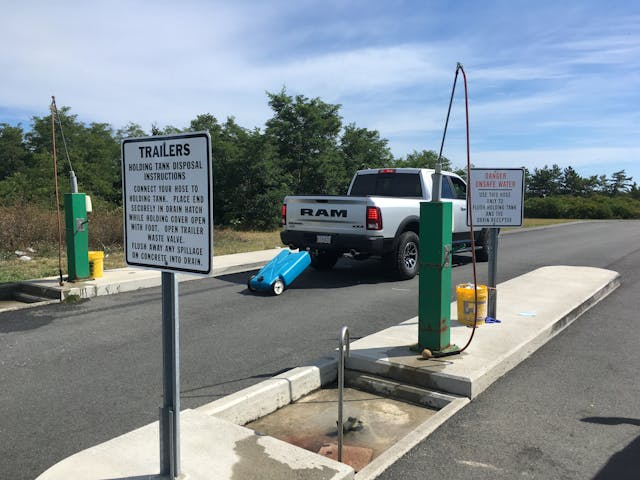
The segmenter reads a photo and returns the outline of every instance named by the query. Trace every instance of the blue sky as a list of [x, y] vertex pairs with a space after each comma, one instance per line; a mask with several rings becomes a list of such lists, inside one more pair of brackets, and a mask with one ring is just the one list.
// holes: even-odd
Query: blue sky
[[[539, 167], [556, 163], [561, 167], [573, 166], [581, 175], [610, 174], [623, 168], [640, 184], [640, 1], [581, 1], [307, 1], [109, 1], [3, 2], [0, 19], [0, 40], [4, 46], [0, 60], [0, 121], [29, 128], [31, 116], [47, 116], [51, 94], [56, 96], [58, 106], [68, 105], [82, 122], [107, 122], [117, 129], [132, 121], [148, 131], [152, 123], [185, 127], [199, 114], [210, 113], [222, 121], [231, 115], [245, 128], [262, 128], [271, 115], [265, 92], [287, 91], [342, 105], [343, 122], [378, 130], [398, 158], [414, 150], [439, 149], [456, 62], [462, 62], [469, 80], [472, 162], [479, 167]], [[444, 153], [459, 167], [465, 164], [463, 96], [459, 87]]]

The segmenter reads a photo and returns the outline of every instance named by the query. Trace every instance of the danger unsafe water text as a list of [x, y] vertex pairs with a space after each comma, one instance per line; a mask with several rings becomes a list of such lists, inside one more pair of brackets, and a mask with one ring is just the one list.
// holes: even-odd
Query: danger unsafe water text
[[519, 168], [509, 169], [497, 169], [471, 168], [469, 183], [471, 198], [471, 211], [469, 212], [472, 217], [474, 226], [485, 227], [522, 226], [524, 181], [524, 170]]

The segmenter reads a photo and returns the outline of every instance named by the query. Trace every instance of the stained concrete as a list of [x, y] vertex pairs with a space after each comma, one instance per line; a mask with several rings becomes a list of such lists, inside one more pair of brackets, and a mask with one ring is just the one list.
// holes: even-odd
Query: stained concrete
[[[351, 467], [267, 436], [257, 435], [251, 430], [221, 419], [187, 409], [180, 414], [181, 442], [181, 479], [206, 480], [214, 479], [227, 480], [260, 480], [267, 479], [290, 480], [327, 480], [352, 479], [355, 473]], [[159, 478], [159, 428], [156, 422], [72, 456], [55, 465], [39, 476], [36, 480], [68, 479], [97, 480], [138, 480]]]
[[[344, 445], [372, 449], [372, 458], [378, 456], [412, 430], [435, 414], [436, 410], [422, 407], [390, 398], [350, 388], [344, 388], [344, 420], [351, 418], [358, 420], [355, 429], [344, 433]], [[325, 388], [309, 394], [298, 401], [282, 408], [271, 414], [246, 425], [247, 427], [301, 447], [316, 453], [325, 445], [337, 442], [338, 388]]]

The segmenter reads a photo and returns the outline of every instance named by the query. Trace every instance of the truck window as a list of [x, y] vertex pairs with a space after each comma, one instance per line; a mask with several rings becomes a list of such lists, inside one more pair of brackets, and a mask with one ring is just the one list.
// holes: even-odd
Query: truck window
[[423, 198], [422, 187], [419, 173], [382, 173], [380, 174], [369, 174], [357, 175], [350, 192], [350, 196], [377, 196], [400, 197], [408, 197]]
[[463, 181], [456, 177], [449, 177], [452, 183], [452, 185], [454, 196], [453, 198], [457, 199], [466, 200], [466, 185]]
[[443, 174], [442, 179], [441, 196], [442, 198], [451, 199], [455, 198], [453, 192], [451, 185], [449, 181], [449, 177]]

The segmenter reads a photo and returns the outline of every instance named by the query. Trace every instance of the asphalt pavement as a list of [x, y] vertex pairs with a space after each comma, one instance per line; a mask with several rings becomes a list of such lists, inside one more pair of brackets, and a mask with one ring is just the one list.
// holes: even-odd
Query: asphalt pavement
[[562, 479], [592, 479], [596, 480], [621, 479], [637, 480], [640, 476], [640, 384], [638, 377], [640, 357], [640, 250], [636, 248], [605, 267], [619, 272], [622, 280], [621, 286], [507, 375], [498, 381], [380, 476], [380, 480], [434, 478], [487, 480], [525, 478], [553, 480]]
[[[431, 456], [418, 447], [381, 478], [414, 478], [435, 471], [445, 478], [512, 478], [515, 471], [535, 472], [534, 478], [592, 478], [602, 469], [638, 444], [637, 386], [630, 380], [640, 365], [636, 351], [638, 300], [630, 293], [614, 302], [631, 281], [637, 292], [638, 251], [640, 222], [598, 222], [501, 236], [499, 281], [548, 264], [592, 265], [622, 272], [622, 287], [505, 378], [489, 388], [427, 440], [428, 450], [451, 454]], [[159, 289], [151, 289], [0, 314], [1, 407], [5, 417], [0, 425], [2, 437], [13, 439], [0, 445], [2, 463], [8, 478], [32, 478], [63, 457], [156, 419], [160, 392]], [[318, 358], [334, 347], [339, 326], [347, 322], [360, 337], [416, 315], [416, 281], [387, 282], [375, 263], [340, 263], [334, 272], [309, 272], [281, 298], [246, 294], [246, 273], [187, 283], [181, 289], [183, 389], [183, 406], [196, 407], [289, 368]], [[511, 386], [492, 399], [492, 392], [570, 333], [572, 338], [547, 354], [526, 377], [522, 389]], [[469, 265], [464, 256], [458, 256], [454, 269], [454, 283], [469, 280]], [[603, 397], [603, 411], [586, 410], [582, 398]], [[592, 329], [581, 326], [598, 310], [600, 315]], [[441, 437], [460, 418], [466, 419], [451, 434]], [[486, 411], [468, 418], [466, 413], [483, 405]], [[530, 469], [516, 470], [518, 462], [531, 463]], [[467, 456], [491, 451], [491, 458]], [[593, 438], [590, 449], [579, 446]], [[549, 468], [547, 458], [551, 458], [557, 468]], [[550, 363], [555, 353], [559, 358], [557, 364]], [[550, 381], [559, 376], [557, 389]], [[575, 416], [567, 414], [575, 403]], [[443, 445], [431, 443], [436, 436]], [[597, 335], [598, 327], [608, 330]]]

